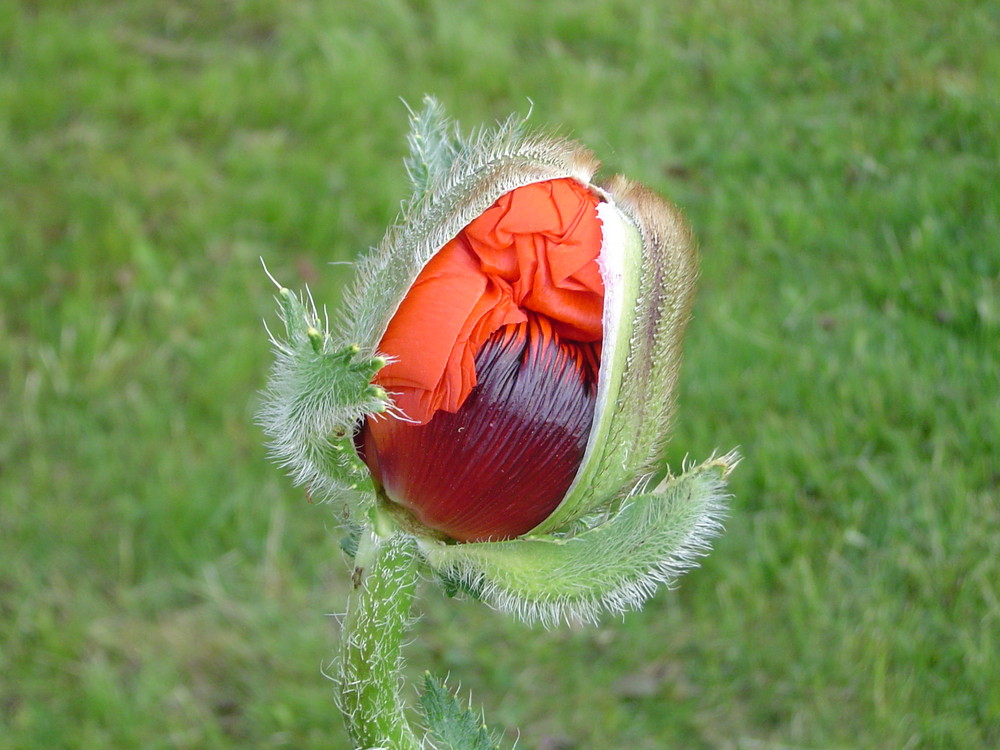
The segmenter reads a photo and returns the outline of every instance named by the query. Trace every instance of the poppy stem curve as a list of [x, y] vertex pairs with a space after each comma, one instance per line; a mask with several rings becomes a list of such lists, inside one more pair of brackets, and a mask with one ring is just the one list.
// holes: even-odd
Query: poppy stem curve
[[396, 531], [384, 536], [367, 526], [360, 534], [347, 611], [342, 630], [338, 674], [338, 704], [352, 739], [359, 748], [384, 748], [388, 750], [419, 750], [422, 744], [414, 734], [406, 718], [399, 690], [402, 639], [411, 622], [410, 613], [418, 575], [415, 543], [412, 538]]

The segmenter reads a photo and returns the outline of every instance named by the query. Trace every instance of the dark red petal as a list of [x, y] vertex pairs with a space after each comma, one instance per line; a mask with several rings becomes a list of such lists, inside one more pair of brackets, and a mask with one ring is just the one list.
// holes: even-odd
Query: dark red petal
[[598, 356], [594, 345], [561, 341], [547, 320], [531, 315], [527, 323], [500, 329], [484, 344], [475, 358], [478, 383], [457, 413], [438, 411], [426, 425], [415, 425], [387, 416], [367, 421], [358, 441], [376, 480], [390, 499], [406, 507], [425, 525], [460, 541], [500, 540], [522, 535], [545, 519], [562, 500], [581, 463], [593, 417]]

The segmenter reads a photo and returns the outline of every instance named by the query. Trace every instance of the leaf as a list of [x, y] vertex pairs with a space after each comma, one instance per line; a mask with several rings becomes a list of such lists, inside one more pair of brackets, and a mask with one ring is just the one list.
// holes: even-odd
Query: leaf
[[711, 539], [719, 533], [727, 475], [738, 461], [735, 453], [708, 461], [679, 477], [666, 479], [656, 490], [628, 498], [614, 515], [571, 537], [528, 537], [502, 542], [451, 544], [421, 541], [421, 551], [431, 567], [453, 580], [460, 580], [494, 608], [512, 613], [527, 622], [540, 622], [547, 626], [574, 620], [595, 623], [602, 612], [618, 613], [641, 606], [661, 585], [670, 585], [707, 552]]
[[443, 682], [432, 676], [428, 671], [424, 674], [424, 690], [420, 697], [420, 705], [428, 729], [427, 738], [434, 747], [440, 750], [499, 750], [498, 738], [482, 723], [479, 714], [475, 714], [471, 709], [462, 707], [455, 696], [446, 687]]

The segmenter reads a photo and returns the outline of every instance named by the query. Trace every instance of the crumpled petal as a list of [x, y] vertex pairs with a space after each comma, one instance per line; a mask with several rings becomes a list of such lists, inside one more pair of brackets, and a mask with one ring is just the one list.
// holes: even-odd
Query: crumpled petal
[[600, 198], [576, 180], [564, 178], [525, 185], [504, 195], [452, 239], [426, 264], [400, 305], [380, 343], [379, 351], [395, 360], [378, 373], [375, 381], [392, 395], [396, 407], [412, 421], [425, 425], [438, 410], [456, 413], [476, 384], [475, 357], [482, 346], [498, 328], [525, 322], [529, 311], [546, 317], [563, 340], [585, 343], [601, 342], [604, 287], [597, 262], [602, 240], [601, 223], [595, 210]]

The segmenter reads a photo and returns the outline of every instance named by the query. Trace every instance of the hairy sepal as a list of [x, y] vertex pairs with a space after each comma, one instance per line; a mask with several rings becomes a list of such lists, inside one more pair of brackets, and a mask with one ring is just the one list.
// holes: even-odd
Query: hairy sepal
[[619, 175], [603, 186], [615, 209], [622, 217], [621, 248], [604, 262], [623, 264], [616, 275], [613, 268], [605, 268], [607, 292], [620, 298], [605, 310], [606, 337], [594, 426], [581, 470], [560, 506], [531, 533], [549, 533], [562, 530], [589, 512], [628, 497], [642, 477], [659, 472], [675, 406], [675, 388], [680, 368], [683, 336], [693, 302], [698, 265], [693, 239], [680, 210], [648, 189]]
[[339, 323], [347, 339], [358, 343], [363, 353], [371, 355], [413, 281], [435, 253], [504, 194], [528, 184], [559, 178], [574, 178], [587, 185], [599, 165], [591, 152], [575, 142], [526, 130], [524, 118], [514, 116], [492, 128], [462, 139], [435, 100], [427, 97], [423, 112], [411, 116], [410, 153], [406, 166], [416, 189], [396, 225], [390, 228], [378, 247], [358, 264], [355, 283], [347, 290]]
[[433, 185], [445, 179], [456, 158], [463, 148], [463, 142], [457, 124], [445, 115], [443, 106], [433, 97], [425, 96], [423, 100], [424, 108], [417, 113], [407, 105], [410, 119], [410, 131], [407, 137], [409, 155], [403, 160], [415, 192], [415, 198], [421, 200], [431, 190]]
[[[604, 240], [600, 256], [600, 266], [605, 288], [605, 298], [602, 324], [604, 334], [594, 416], [583, 459], [573, 481], [559, 505], [532, 533], [540, 533], [561, 529], [596, 505], [604, 505], [615, 496], [604, 489], [607, 475], [628, 466], [627, 455], [619, 456], [618, 447], [609, 442], [612, 429], [620, 432], [622, 374], [627, 369], [635, 320], [632, 312], [637, 303], [642, 273], [642, 238], [635, 224], [612, 203], [605, 202], [598, 205], [598, 213], [602, 222]], [[634, 488], [640, 473], [630, 478], [628, 489]]]
[[667, 478], [657, 489], [628, 497], [610, 517], [593, 522], [591, 527], [571, 537], [529, 536], [503, 542], [447, 544], [423, 540], [419, 542], [422, 554], [434, 570], [499, 610], [512, 613], [523, 621], [552, 626], [564, 621], [595, 623], [603, 612], [618, 613], [638, 608], [661, 586], [669, 586], [709, 550], [710, 541], [721, 531], [727, 476], [739, 460], [735, 452], [708, 461], [678, 477]]
[[388, 407], [388, 396], [382, 389], [371, 384], [372, 377], [386, 362], [381, 358], [363, 355], [357, 344], [334, 340], [311, 299], [281, 287], [278, 294], [279, 313], [284, 329], [284, 335], [270, 335], [275, 357], [259, 417], [273, 455], [289, 472], [296, 484], [305, 484], [314, 498], [347, 500], [358, 513], [355, 518], [360, 520], [372, 502], [371, 484], [367, 468], [357, 456], [352, 438], [356, 424], [365, 416], [385, 412]]

